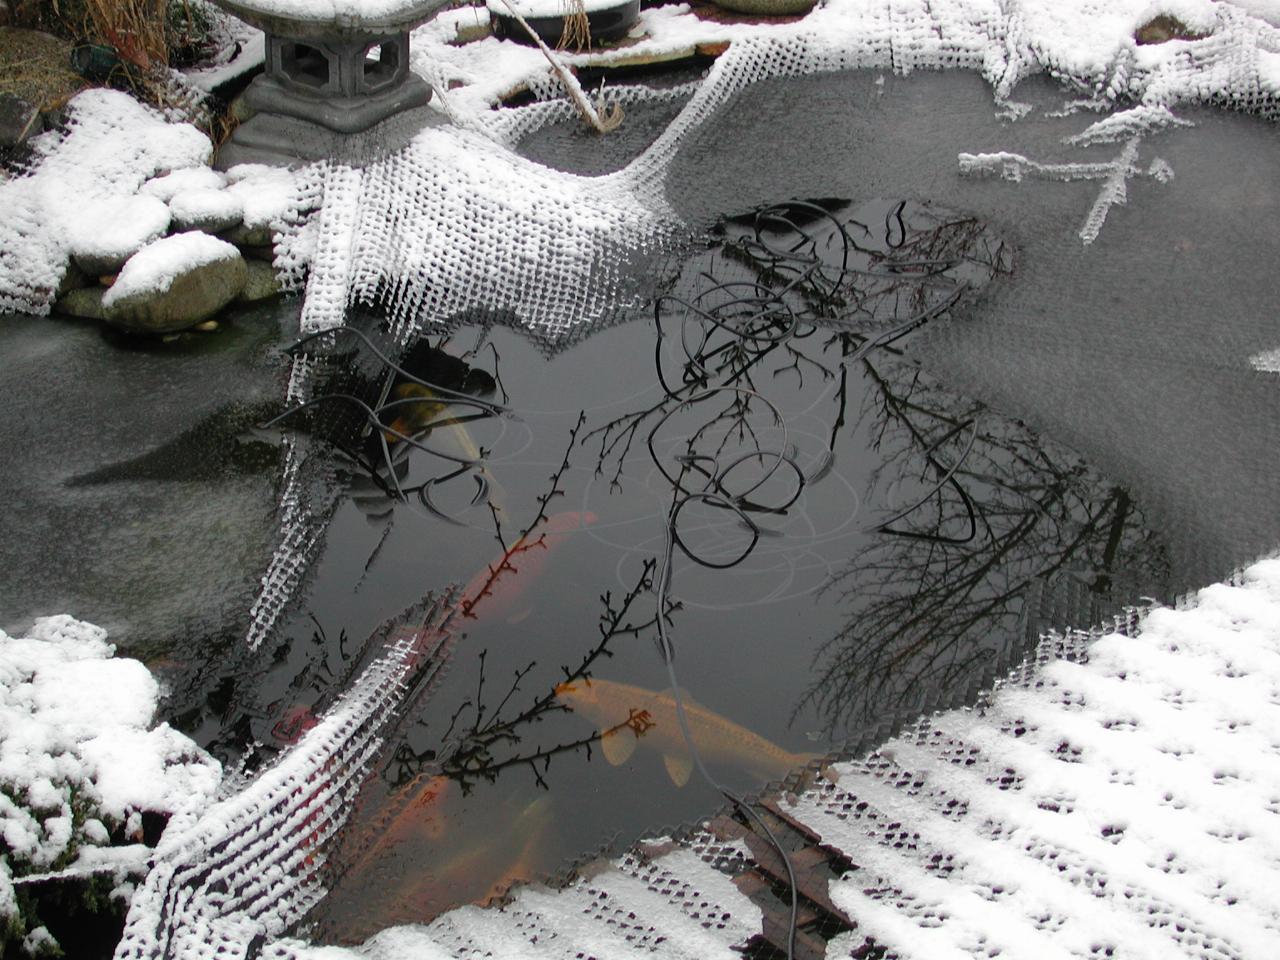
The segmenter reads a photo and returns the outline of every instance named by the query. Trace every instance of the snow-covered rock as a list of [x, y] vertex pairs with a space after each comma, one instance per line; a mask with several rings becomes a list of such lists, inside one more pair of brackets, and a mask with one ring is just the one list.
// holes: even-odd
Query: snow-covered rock
[[243, 202], [239, 197], [225, 190], [213, 189], [182, 190], [168, 201], [175, 231], [198, 230], [211, 233], [217, 233], [231, 228], [241, 223], [243, 216]]
[[220, 190], [227, 182], [221, 173], [206, 166], [195, 166], [176, 170], [154, 177], [142, 185], [138, 192], [168, 202], [180, 193], [196, 190]]
[[246, 237], [243, 242], [258, 245], [271, 243], [273, 227], [288, 217], [296, 204], [296, 176], [287, 169], [257, 164], [244, 164], [232, 168], [226, 175], [231, 184], [227, 191], [239, 199], [243, 206], [243, 214]]
[[170, 225], [170, 212], [165, 203], [153, 197], [135, 195], [91, 200], [83, 205], [79, 216], [69, 225], [68, 238], [72, 255], [78, 267], [91, 277], [116, 273], [129, 258], [144, 246], [164, 234]]
[[44, 133], [30, 142], [42, 160], [31, 175], [0, 182], [0, 309], [47, 313], [69, 261], [70, 235], [84, 217], [87, 208], [102, 200], [134, 196], [144, 181], [162, 171], [207, 163], [213, 149], [210, 140], [192, 125], [171, 123], [124, 92], [94, 88], [78, 94], [68, 105], [69, 131]]
[[245, 263], [235, 245], [200, 232], [190, 232], [162, 238], [142, 249], [124, 265], [115, 283], [102, 298], [106, 321], [116, 326], [134, 332], [162, 333], [185, 329], [210, 317], [237, 297], [245, 285], [248, 273]]

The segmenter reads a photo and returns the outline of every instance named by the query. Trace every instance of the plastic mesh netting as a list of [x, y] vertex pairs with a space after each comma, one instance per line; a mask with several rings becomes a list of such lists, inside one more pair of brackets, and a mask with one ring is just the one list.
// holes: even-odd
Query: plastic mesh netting
[[1036, 659], [1017, 671], [976, 709], [929, 717], [861, 762], [836, 767], [837, 776], [789, 805], [790, 812], [858, 866], [830, 891], [835, 902], [858, 919], [859, 930], [841, 935], [831, 955], [846, 955], [871, 940], [898, 956], [1135, 956], [1258, 957], [1267, 955], [1280, 931], [1280, 915], [1270, 894], [1280, 867], [1275, 839], [1279, 636], [1262, 610], [1276, 603], [1277, 563], [1270, 560], [1231, 584], [1209, 588], [1183, 610], [1154, 610], [1131, 636], [1076, 633], [1048, 636]]
[[[1128, 109], [1089, 128], [1081, 142], [1134, 137], [1174, 121], [1167, 109], [1181, 102], [1215, 102], [1268, 117], [1276, 113], [1280, 31], [1228, 4], [1215, 4], [1205, 39], [1157, 54], [1142, 53], [1126, 32], [1104, 53], [1078, 35], [1090, 11], [1073, 11], [1069, 30], [1039, 3], [942, 2], [833, 2], [795, 24], [736, 41], [715, 64], [674, 122], [639, 156], [618, 173], [583, 178], [543, 167], [506, 150], [519, 137], [568, 113], [564, 102], [512, 111], [481, 111], [457, 116], [458, 123], [425, 131], [405, 151], [358, 171], [337, 164], [311, 171], [308, 189], [319, 198], [320, 213], [284, 237], [282, 261], [297, 277], [309, 269], [303, 324], [307, 331], [337, 326], [349, 303], [383, 303], [398, 321], [419, 326], [445, 324], [476, 311], [520, 324], [553, 346], [628, 305], [630, 289], [619, 267], [679, 235], [681, 228], [664, 201], [664, 177], [683, 140], [746, 86], [762, 79], [858, 68], [977, 70], [992, 84], [997, 102], [1015, 117], [1027, 109], [1011, 100], [1018, 81], [1033, 73], [1048, 73], [1078, 90], [1087, 109]], [[1110, 205], [1121, 201], [1132, 158], [1126, 153], [1104, 171], [1092, 164], [1064, 165], [1051, 176], [1104, 178], [1104, 191], [1081, 233], [1086, 242], [1096, 235]], [[535, 96], [551, 97], [559, 84], [542, 68], [522, 79]], [[684, 91], [634, 89], [626, 100], [668, 99]]]
[[249, 944], [283, 932], [323, 896], [322, 876], [326, 843], [344, 823], [382, 742], [387, 722], [410, 692], [431, 681], [447, 653], [449, 614], [429, 603], [424, 610], [383, 628], [386, 650], [359, 675], [335, 706], [295, 746], [242, 790], [188, 823], [172, 822], [167, 828], [143, 886], [135, 893], [124, 934], [116, 950], [117, 958], [187, 958], [241, 955]]
[[[1271, 893], [1280, 879], [1280, 560], [1269, 560], [1179, 606], [1117, 621], [1118, 632], [1047, 634], [1034, 655], [973, 707], [927, 716], [862, 760], [829, 767], [799, 794], [765, 803], [810, 843], [789, 855], [799, 865], [834, 864], [830, 881], [804, 889], [804, 923], [823, 912], [843, 919], [829, 943], [805, 933], [806, 956], [973, 957], [1048, 955], [1075, 958], [1119, 956], [1263, 957], [1280, 934], [1280, 912]], [[345, 770], [359, 770], [408, 662], [403, 643], [367, 672], [344, 702], [283, 763], [167, 845], [135, 903], [121, 957], [214, 956], [258, 938], [264, 957], [319, 956], [301, 940], [263, 943], [301, 913], [319, 890], [313, 877], [323, 841], [339, 822]], [[462, 907], [423, 927], [385, 930], [366, 948], [378, 957], [728, 957], [760, 936], [762, 913], [748, 875], [768, 859], [767, 851], [702, 830], [681, 839], [646, 841], [615, 861], [586, 869], [564, 889], [521, 888], [501, 910]], [[326, 957], [355, 956], [339, 948], [324, 948]]]

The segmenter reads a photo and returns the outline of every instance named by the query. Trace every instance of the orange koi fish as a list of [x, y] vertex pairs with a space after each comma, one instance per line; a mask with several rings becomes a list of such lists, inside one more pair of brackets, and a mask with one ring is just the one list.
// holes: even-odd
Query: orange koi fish
[[[465, 618], [478, 619], [481, 614], [489, 618], [500, 616], [508, 612], [538, 578], [553, 549], [565, 541], [573, 533], [598, 520], [597, 515], [589, 511], [581, 513], [571, 511], [554, 514], [529, 533], [523, 536], [497, 559], [495, 563], [476, 574], [468, 583], [459, 597], [458, 609]], [[510, 622], [517, 622], [525, 616], [522, 611]]]
[[358, 942], [380, 930], [397, 923], [424, 922], [445, 910], [466, 903], [484, 903], [504, 893], [514, 882], [533, 879], [540, 870], [539, 859], [550, 822], [551, 797], [543, 792], [515, 814], [469, 825], [458, 821], [432, 841], [418, 837], [387, 859], [387, 874], [398, 873], [402, 879], [394, 891], [370, 890], [368, 884], [353, 883], [354, 873], [343, 875], [327, 902], [329, 934], [347, 942]]
[[[530, 533], [522, 537], [499, 557], [494, 564], [485, 568], [472, 577], [456, 601], [456, 608], [463, 617], [476, 620], [481, 616], [496, 617], [508, 612], [524, 595], [529, 586], [537, 580], [553, 549], [565, 541], [572, 533], [596, 521], [599, 517], [590, 511], [581, 513], [569, 511], [552, 515]], [[318, 723], [310, 705], [296, 704], [288, 707], [270, 732], [278, 743], [291, 746]], [[410, 628], [401, 629], [395, 640], [413, 639], [420, 647], [424, 638], [420, 631], [434, 628]], [[517, 623], [527, 615], [528, 610], [521, 610], [508, 622]]]
[[[689, 780], [693, 767], [693, 759], [679, 725], [674, 698], [670, 691], [654, 691], [614, 681], [595, 679], [559, 683], [554, 690], [559, 701], [596, 724], [602, 733], [601, 747], [607, 761], [614, 766], [624, 763], [633, 753], [638, 743], [659, 753], [672, 783], [682, 787]], [[695, 746], [704, 761], [733, 767], [767, 779], [779, 779], [816, 758], [816, 755], [792, 753], [719, 714], [698, 704], [682, 691], [680, 698]]]
[[314, 714], [310, 705], [302, 704], [294, 704], [285, 711], [281, 718], [271, 729], [272, 737], [280, 743], [290, 745], [295, 743], [308, 731], [317, 725], [318, 721]]
[[[360, 882], [371, 868], [397, 847], [424, 841], [438, 841], [445, 833], [445, 806], [458, 790], [450, 778], [439, 775], [415, 778], [398, 791], [399, 797], [408, 796], [402, 807], [385, 825], [377, 825], [378, 835], [376, 840], [366, 848], [343, 874], [342, 883]], [[388, 805], [394, 808], [400, 798]]]
[[[415, 870], [408, 884], [390, 901], [420, 913], [449, 904], [467, 902], [483, 903], [503, 893], [513, 882], [532, 879], [536, 871], [537, 854], [550, 821], [551, 796], [541, 792], [516, 815], [486, 831], [483, 837], [470, 837], [464, 848], [441, 862], [425, 861], [423, 869]], [[513, 850], [515, 855], [503, 863], [503, 854]]]
[[[396, 404], [392, 409], [396, 414], [382, 435], [390, 445], [399, 442], [405, 437], [412, 437], [431, 426], [447, 408], [448, 404], [439, 399], [433, 391], [420, 384], [411, 382], [399, 384], [391, 392], [391, 400]], [[404, 402], [413, 400], [418, 402]]]

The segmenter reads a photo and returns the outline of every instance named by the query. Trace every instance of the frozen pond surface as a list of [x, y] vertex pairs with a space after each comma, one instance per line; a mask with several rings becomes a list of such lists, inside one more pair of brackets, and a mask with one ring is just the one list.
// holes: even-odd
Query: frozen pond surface
[[7, 631], [19, 630], [34, 617], [62, 611], [107, 627], [114, 643], [142, 658], [169, 655], [177, 645], [203, 646], [213, 639], [239, 640], [263, 561], [271, 547], [278, 453], [272, 438], [255, 438], [246, 428], [280, 405], [281, 364], [273, 346], [296, 317], [296, 303], [244, 311], [213, 333], [191, 333], [169, 343], [134, 341], [104, 334], [97, 323], [6, 316], [0, 324], [0, 387], [11, 400], [3, 422], [6, 468], [0, 476], [7, 505], [0, 603]]

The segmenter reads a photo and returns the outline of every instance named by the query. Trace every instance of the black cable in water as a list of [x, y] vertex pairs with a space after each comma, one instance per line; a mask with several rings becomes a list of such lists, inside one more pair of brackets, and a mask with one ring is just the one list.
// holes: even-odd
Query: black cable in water
[[[654, 446], [654, 436], [676, 410], [669, 411], [651, 430], [648, 439], [650, 454], [659, 469], [673, 483], [673, 499], [666, 518], [664, 545], [659, 571], [655, 582], [657, 623], [659, 647], [670, 682], [677, 720], [693, 761], [704, 780], [759, 825], [785, 866], [791, 898], [786, 954], [789, 960], [794, 960], [798, 921], [798, 885], [789, 854], [767, 823], [744, 798], [717, 781], [706, 768], [694, 741], [686, 715], [674, 664], [675, 652], [666, 623], [675, 547], [697, 564], [714, 569], [724, 569], [740, 563], [753, 549], [762, 531], [744, 509], [745, 498], [766, 483], [784, 463], [789, 465], [797, 477], [797, 491], [786, 503], [792, 504], [799, 496], [804, 484], [804, 472], [786, 452], [786, 427], [776, 407], [769, 401], [753, 391], [737, 387], [719, 387], [710, 389], [682, 403], [679, 409], [717, 393], [728, 391], [758, 398], [772, 410], [784, 433], [780, 451], [758, 450], [737, 457], [726, 466], [720, 467], [716, 458], [692, 453], [675, 458], [682, 466], [678, 477], [672, 478], [659, 461]], [[678, 530], [679, 516], [684, 507], [695, 501], [729, 510], [751, 530], [752, 539], [741, 555], [728, 563], [712, 561], [697, 555], [681, 540]], [[724, 475], [750, 458], [768, 458], [774, 461], [761, 478], [742, 495], [729, 495], [724, 487]], [[687, 490], [684, 485], [685, 478], [694, 468], [707, 479], [702, 490]], [[706, 463], [716, 468], [708, 471]]]

